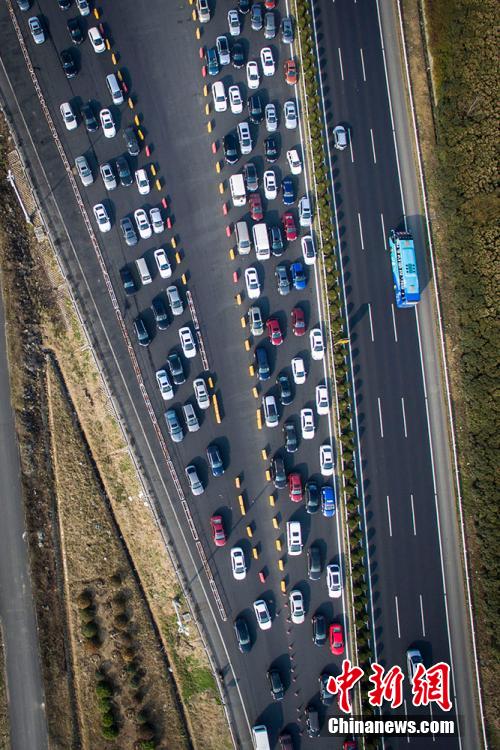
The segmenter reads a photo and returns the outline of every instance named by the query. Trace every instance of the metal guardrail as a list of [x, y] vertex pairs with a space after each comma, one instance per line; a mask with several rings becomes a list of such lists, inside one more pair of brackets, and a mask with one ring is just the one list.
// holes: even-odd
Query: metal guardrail
[[208, 372], [210, 370], [205, 347], [194, 303], [192, 293], [187, 289], [186, 295], [197, 339], [204, 370]]

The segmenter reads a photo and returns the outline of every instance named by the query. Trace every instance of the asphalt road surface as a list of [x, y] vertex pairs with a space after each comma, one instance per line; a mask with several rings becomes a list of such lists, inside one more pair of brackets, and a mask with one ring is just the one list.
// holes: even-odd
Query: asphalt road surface
[[[134, 168], [155, 164], [164, 190], [140, 197], [134, 185], [106, 193], [97, 166], [124, 153], [122, 130], [133, 118], [126, 105], [112, 109], [119, 129], [115, 139], [104, 139], [101, 129], [89, 136], [81, 123], [76, 131], [66, 132], [59, 116], [59, 103], [93, 100], [95, 109], [110, 105], [104, 76], [113, 70], [109, 54], [95, 55], [87, 41], [75, 50], [80, 72], [72, 81], [65, 80], [56, 55], [71, 44], [65, 23], [77, 10], [66, 12], [45, 1], [34, 6], [49, 30], [48, 42], [36, 48], [29, 37], [25, 14], [18, 17], [40, 85], [70, 162], [85, 153], [94, 170], [95, 184], [80, 191], [89, 216], [95, 203], [104, 201], [113, 220], [112, 231], [100, 237], [105, 261], [139, 360], [141, 373], [165, 437], [162, 402], [154, 376], [171, 350], [179, 350], [178, 325], [191, 323], [187, 310], [164, 331], [155, 331], [150, 301], [170, 284], [156, 274], [152, 284], [142, 287], [134, 297], [124, 297], [118, 270], [143, 255], [153, 271], [152, 250], [164, 245], [175, 270], [172, 280], [180, 286], [181, 273], [187, 276], [223, 418], [217, 426], [212, 411], [200, 415], [201, 429], [176, 446], [166, 439], [228, 619], [222, 622], [207, 586], [185, 517], [179, 507], [91, 246], [58, 155], [39, 110], [12, 30], [7, 31], [2, 60], [11, 85], [5, 96], [23, 113], [24, 145], [32, 154], [31, 169], [50, 210], [52, 227], [135, 448], [157, 498], [197, 602], [220, 667], [236, 730], [247, 747], [249, 724], [266, 723], [274, 742], [280, 729], [288, 726], [303, 748], [313, 743], [304, 736], [304, 709], [310, 701], [318, 705], [318, 675], [323, 671], [338, 673], [341, 659], [312, 644], [310, 616], [320, 609], [330, 621], [344, 616], [341, 604], [328, 599], [324, 575], [319, 582], [308, 581], [305, 554], [293, 560], [275, 548], [277, 537], [285, 549], [284, 523], [292, 518], [303, 522], [305, 549], [313, 540], [321, 546], [323, 563], [342, 560], [337, 519], [309, 515], [266, 481], [262, 448], [271, 456], [282, 447], [281, 427], [285, 419], [297, 420], [300, 408], [314, 405], [314, 387], [325, 380], [324, 364], [311, 361], [307, 339], [296, 339], [290, 331], [289, 312], [298, 301], [304, 307], [309, 328], [321, 321], [314, 273], [308, 273], [308, 288], [279, 297], [272, 274], [277, 258], [256, 264], [253, 254], [230, 263], [227, 252], [234, 243], [224, 229], [247, 211], [234, 209], [224, 218], [217, 184], [241, 167], [226, 168], [217, 176], [211, 146], [241, 119], [228, 112], [211, 116], [215, 131], [208, 135], [197, 45], [188, 4], [166, 10], [162, 3], [103, 4], [103, 24], [119, 55], [119, 66], [132, 93], [152, 155], [129, 160]], [[352, 336], [359, 336], [358, 406], [364, 406], [361, 422], [365, 488], [370, 525], [377, 523], [381, 498], [390, 497], [392, 532], [404, 541], [395, 564], [386, 518], [375, 529], [372, 570], [379, 593], [376, 603], [378, 644], [383, 631], [383, 661], [403, 664], [407, 643], [424, 640], [426, 662], [448, 657], [442, 597], [435, 596], [439, 566], [437, 543], [426, 543], [424, 561], [413, 533], [410, 498], [413, 494], [418, 534], [436, 534], [435, 517], [420, 511], [433, 495], [422, 380], [414, 356], [418, 349], [414, 314], [396, 317], [398, 342], [378, 330], [393, 330], [389, 262], [383, 254], [382, 230], [367, 213], [366, 235], [381, 252], [381, 262], [359, 267], [361, 290], [354, 285], [354, 250], [351, 262], [353, 304], [360, 320]], [[264, 315], [277, 314], [285, 334], [285, 343], [275, 351], [266, 343], [272, 364], [272, 378], [259, 393], [273, 391], [276, 376], [299, 352], [305, 356], [308, 372], [306, 385], [297, 386], [293, 404], [282, 409], [279, 429], [257, 429], [255, 413], [260, 401], [251, 394], [258, 382], [248, 374], [254, 343], [246, 353], [240, 318], [249, 304], [243, 289], [242, 272], [250, 264], [257, 266], [263, 289], [261, 305]], [[364, 171], [344, 177], [338, 191], [345, 202], [355, 193], [368, 203], [383, 195], [388, 228], [402, 222], [401, 207], [391, 201], [386, 174], [376, 170], [372, 154], [393, 165], [394, 152], [382, 134], [388, 116], [386, 93], [374, 106], [376, 142], [371, 151], [354, 137], [355, 161]], [[119, 231], [118, 220], [137, 208], [157, 205], [166, 194], [182, 261], [177, 266], [169, 245], [169, 231], [127, 248]], [[298, 469], [303, 478], [319, 478], [319, 444], [331, 437], [328, 417], [316, 417], [317, 436], [287, 458], [287, 470]], [[292, 95], [280, 72], [288, 51], [278, 38], [270, 42], [277, 61], [277, 75], [261, 83], [262, 100], [281, 103]], [[304, 625], [291, 625], [278, 582], [284, 574], [289, 590], [296, 585], [304, 594], [307, 612]], [[231, 627], [235, 615], [246, 616], [254, 643], [250, 657], [239, 654]], [[200, 357], [185, 363], [188, 380], [175, 391], [174, 407], [193, 400], [192, 379], [203, 372]], [[242, 545], [250, 568], [245, 582], [234, 582], [230, 570], [228, 545]], [[215, 439], [222, 451], [227, 473], [220, 479], [209, 477], [204, 448]], [[287, 690], [284, 702], [273, 705], [264, 673], [271, 666], [280, 668]], [[251, 608], [253, 600], [262, 596], [269, 602], [274, 623], [270, 632], [259, 632]], [[300, 144], [300, 131], [286, 131], [280, 118], [281, 157], [275, 167], [279, 178], [288, 174], [283, 152]], [[194, 460], [207, 490], [200, 498], [190, 496], [184, 478], [184, 466]], [[215, 549], [210, 535], [209, 517], [221, 512], [229, 538], [227, 547]], [[261, 32], [251, 32], [246, 16], [242, 39], [247, 55], [254, 59], [266, 43]], [[131, 321], [143, 313], [154, 339], [147, 349], [136, 346]], [[204, 31], [203, 44], [212, 45], [217, 35], [228, 31], [224, 12], [218, 12]], [[262, 179], [264, 125], [251, 128], [257, 141], [251, 157]], [[369, 280], [377, 343], [366, 339], [366, 286]], [[379, 39], [368, 26], [366, 48], [377, 71], [381, 64]], [[247, 97], [244, 71], [226, 67], [217, 78], [227, 83], [238, 82]], [[280, 198], [264, 206], [267, 223], [278, 223], [283, 210]], [[233, 477], [240, 475], [248, 515], [241, 519]], [[289, 244], [282, 260], [287, 264], [301, 257], [299, 240]], [[395, 590], [406, 641], [397, 638], [394, 623]], [[402, 435], [403, 416], [393, 405], [399, 389], [404, 400], [408, 437]], [[431, 640], [419, 630], [421, 596]], [[305, 192], [303, 177], [294, 179], [299, 198]], [[359, 105], [344, 115], [353, 126]], [[345, 211], [346, 239], [354, 219]], [[236, 307], [234, 293], [243, 291], [244, 305]], [[269, 505], [268, 494], [279, 495], [275, 508]], [[337, 746], [324, 737], [313, 745]], [[281, 556], [286, 563], [283, 575], [276, 566]], [[397, 474], [387, 457], [397, 457]], [[257, 575], [262, 569], [267, 577], [262, 585]], [[259, 560], [252, 559], [251, 547], [258, 549]], [[253, 528], [252, 540], [245, 533], [247, 524]], [[419, 586], [406, 584], [412, 574]], [[279, 530], [271, 523], [277, 514]]]

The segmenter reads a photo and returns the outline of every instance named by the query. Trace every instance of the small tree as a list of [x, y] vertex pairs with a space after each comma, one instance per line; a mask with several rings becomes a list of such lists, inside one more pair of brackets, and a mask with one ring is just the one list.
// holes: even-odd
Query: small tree
[[86, 624], [82, 628], [82, 633], [86, 638], [91, 639], [98, 635], [98, 628], [94, 620]]

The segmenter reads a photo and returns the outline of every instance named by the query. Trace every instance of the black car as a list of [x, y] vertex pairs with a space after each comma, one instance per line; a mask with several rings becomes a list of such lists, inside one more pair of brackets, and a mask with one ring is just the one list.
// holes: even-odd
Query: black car
[[253, 95], [248, 98], [248, 109], [249, 117], [250, 121], [254, 124], [260, 124], [264, 117], [264, 111], [260, 97], [257, 95]]
[[235, 42], [231, 51], [231, 55], [233, 67], [237, 69], [244, 67], [246, 61], [244, 48], [241, 42]]
[[325, 617], [321, 614], [315, 614], [312, 619], [313, 643], [318, 646], [322, 646], [325, 644], [327, 637], [327, 626]]
[[238, 141], [236, 137], [233, 133], [229, 133], [224, 136], [223, 141], [223, 150], [225, 159], [227, 163], [232, 165], [238, 162], [239, 156]]
[[245, 14], [249, 12], [250, 10], [250, 0], [239, 0], [238, 5], [238, 9], [240, 13]]
[[276, 226], [271, 226], [270, 231], [271, 251], [274, 256], [278, 257], [282, 255], [284, 251], [284, 245], [283, 241], [280, 227]]
[[306, 709], [306, 727], [307, 733], [309, 737], [320, 737], [320, 732], [319, 715], [317, 709], [312, 705], [308, 705]]
[[129, 126], [124, 129], [123, 133], [123, 137], [125, 141], [128, 154], [132, 156], [138, 156], [140, 151], [139, 143], [133, 126]]
[[251, 641], [249, 632], [248, 627], [246, 621], [243, 617], [238, 617], [234, 622], [234, 628], [238, 645], [240, 652], [245, 653], [249, 652], [251, 649]]
[[272, 460], [270, 468], [271, 477], [274, 485], [277, 489], [281, 489], [286, 488], [287, 480], [284, 462], [282, 456], [276, 455]]
[[137, 287], [132, 273], [129, 268], [126, 266], [120, 269], [120, 275], [123, 287], [127, 295], [132, 295], [137, 291]]
[[331, 675], [326, 674], [322, 674], [319, 678], [320, 694], [320, 699], [323, 705], [327, 706], [333, 704], [334, 700], [334, 695], [327, 690], [327, 686]]
[[176, 352], [173, 352], [167, 356], [167, 364], [171, 374], [173, 381], [175, 385], [180, 385], [184, 383], [186, 378], [184, 372], [181, 360], [179, 356]]
[[285, 691], [284, 692], [284, 688], [280, 673], [276, 670], [270, 670], [267, 674], [268, 681], [269, 681], [272, 698], [277, 701], [283, 700]]
[[73, 18], [67, 21], [67, 25], [68, 31], [74, 44], [79, 45], [84, 41], [84, 37], [82, 31], [79, 20], [78, 18]]
[[215, 444], [210, 444], [206, 450], [207, 460], [211, 470], [213, 476], [216, 477], [221, 476], [224, 472], [224, 467], [221, 455], [218, 446]]
[[282, 41], [284, 43], [292, 44], [294, 38], [292, 21], [290, 17], [286, 17], [282, 19], [281, 29]]
[[286, 422], [283, 427], [283, 431], [285, 446], [285, 450], [289, 453], [293, 453], [297, 451], [298, 447], [298, 443], [297, 432], [295, 426], [291, 422]]
[[116, 168], [119, 178], [121, 186], [130, 186], [134, 181], [127, 158], [125, 156], [121, 156], [116, 159]]
[[253, 3], [251, 10], [251, 26], [252, 30], [256, 31], [260, 31], [263, 26], [263, 9], [261, 3]]
[[243, 173], [245, 184], [247, 191], [252, 192], [256, 191], [258, 188], [258, 175], [257, 170], [253, 162], [249, 162], [243, 166]]
[[282, 372], [278, 376], [276, 382], [279, 388], [279, 395], [280, 401], [283, 406], [289, 405], [293, 400], [293, 395], [290, 380], [286, 373]]
[[92, 108], [91, 102], [90, 101], [82, 105], [81, 110], [82, 115], [85, 126], [88, 132], [94, 132], [98, 129], [99, 125]]
[[139, 345], [144, 346], [148, 346], [150, 342], [150, 337], [145, 324], [141, 316], [134, 319], [134, 328], [138, 341]]
[[310, 580], [318, 580], [321, 576], [322, 568], [320, 548], [315, 545], [311, 545], [308, 550], [307, 556], [308, 562], [308, 576]]
[[279, 157], [279, 152], [276, 139], [272, 136], [270, 136], [265, 139], [264, 145], [265, 153], [266, 160], [270, 163], [276, 162]]
[[166, 330], [169, 325], [169, 319], [164, 301], [159, 297], [155, 297], [152, 301], [151, 306], [154, 316], [156, 324], [159, 330]]
[[262, 381], [269, 379], [270, 375], [270, 368], [266, 350], [263, 347], [259, 346], [255, 348], [255, 364], [256, 366], [258, 379]]
[[64, 10], [68, 10], [69, 9], [71, 4], [71, 0], [57, 0], [59, 5], [60, 9]]
[[320, 491], [318, 485], [312, 481], [308, 481], [305, 486], [305, 501], [306, 509], [307, 513], [312, 514], [317, 512], [320, 506]]
[[74, 60], [72, 52], [69, 50], [63, 50], [60, 54], [60, 59], [63, 70], [67, 78], [70, 79], [76, 77], [78, 71]]
[[29, 0], [17, 0], [17, 2], [18, 6], [21, 11], [25, 11], [29, 10], [31, 4]]

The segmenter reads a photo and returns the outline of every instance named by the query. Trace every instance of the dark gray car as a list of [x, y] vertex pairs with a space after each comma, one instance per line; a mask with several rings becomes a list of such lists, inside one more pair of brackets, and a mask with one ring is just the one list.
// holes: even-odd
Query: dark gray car
[[321, 576], [322, 569], [321, 556], [319, 548], [315, 545], [311, 545], [308, 550], [307, 557], [308, 555], [308, 576], [310, 580], [318, 580]]
[[288, 294], [291, 289], [291, 285], [286, 266], [279, 264], [281, 265], [276, 266], [275, 273], [277, 283], [277, 287], [279, 294], [283, 296]]
[[276, 17], [274, 12], [270, 11], [265, 13], [264, 20], [264, 35], [266, 39], [271, 39], [275, 38], [277, 30], [276, 21]]
[[129, 186], [134, 182], [133, 178], [128, 161], [125, 156], [121, 156], [116, 159], [116, 168], [120, 182], [121, 186]]
[[168, 367], [172, 376], [173, 381], [175, 385], [180, 385], [184, 383], [186, 378], [185, 377], [184, 371], [181, 360], [179, 356], [175, 351], [168, 355], [167, 361]]
[[131, 156], [138, 156], [140, 151], [139, 143], [137, 139], [134, 127], [130, 126], [124, 129], [123, 136], [126, 145], [127, 151]]
[[130, 218], [129, 217], [125, 217], [120, 220], [120, 227], [125, 241], [128, 246], [133, 246], [137, 244], [138, 240], [134, 227]]
[[252, 30], [256, 31], [260, 31], [263, 26], [263, 9], [261, 3], [254, 3], [251, 8], [251, 26]]
[[182, 441], [184, 436], [183, 432], [182, 427], [176, 413], [175, 409], [170, 409], [165, 412], [165, 418], [169, 435], [171, 437], [172, 441], [178, 443]]

